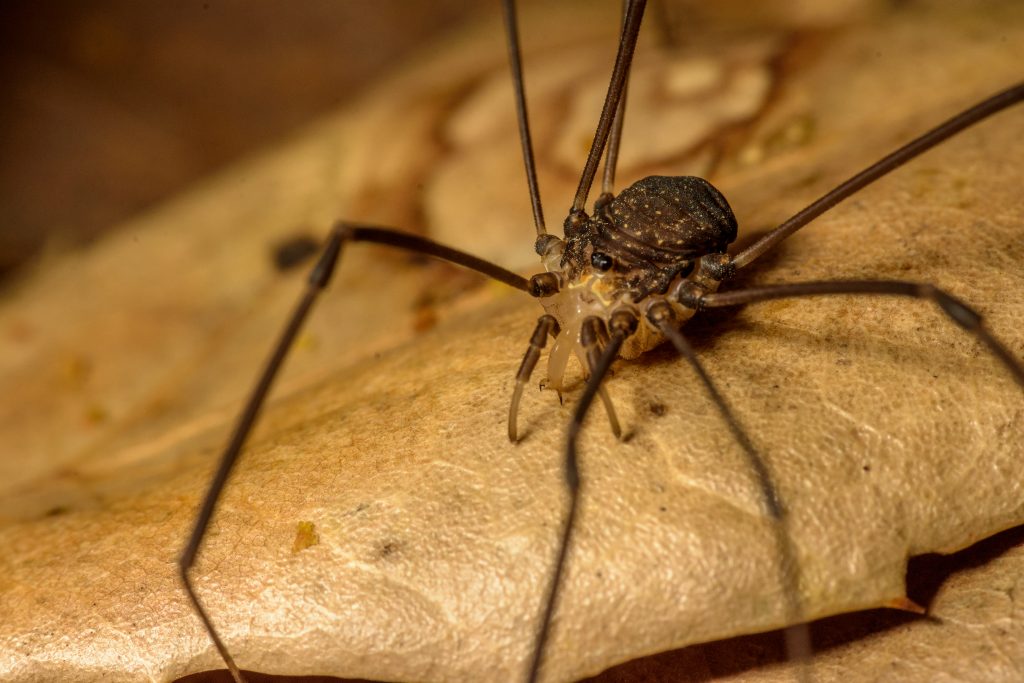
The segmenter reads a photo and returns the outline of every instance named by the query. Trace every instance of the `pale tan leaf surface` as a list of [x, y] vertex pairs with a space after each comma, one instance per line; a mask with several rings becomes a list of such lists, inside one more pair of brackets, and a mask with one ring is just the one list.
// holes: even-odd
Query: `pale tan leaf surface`
[[[320, 236], [336, 214], [437, 232], [429, 207], [445, 165], [463, 163], [438, 130], [455, 130], [503, 63], [492, 29], [458, 34], [448, 48], [292, 144], [212, 181], [80, 257], [55, 258], [2, 303], [3, 526], [0, 530], [0, 676], [6, 680], [164, 680], [222, 666], [175, 580], [176, 558], [235, 411], [299, 286], [299, 274], [280, 275], [269, 264], [271, 245], [301, 229]], [[442, 267], [410, 268], [408, 257], [354, 246], [298, 347], [224, 499], [196, 569], [198, 588], [242, 667], [267, 673], [322, 674], [390, 680], [505, 680], [521, 675], [529, 654], [565, 502], [560, 476], [563, 430], [576, 398], [528, 391], [522, 407], [523, 443], [511, 447], [503, 433], [511, 382], [538, 306], [492, 286], [456, 297], [475, 281]], [[902, 598], [908, 556], [957, 549], [1024, 521], [1024, 396], [998, 364], [928, 304], [870, 297], [765, 304], [707, 316], [686, 330], [768, 461], [790, 513], [807, 619], [889, 604]], [[618, 367], [609, 387], [632, 438], [616, 443], [598, 415], [583, 438], [584, 497], [545, 674], [548, 681], [579, 678], [642, 655], [779, 627], [784, 619], [776, 550], [751, 472], [689, 368], [663, 349]], [[939, 120], [1020, 78], [1024, 54], [1024, 9], [1004, 1], [971, 13], [916, 5], [842, 27], [717, 40], [728, 64], [754, 72], [768, 58], [769, 97], [744, 100], [749, 113], [730, 123], [723, 143], [674, 152], [670, 168], [709, 162], [741, 221], [741, 241], [777, 222], [838, 181]], [[1019, 202], [1024, 114], [1014, 109], [949, 143], [824, 217], [744, 276], [744, 283], [873, 276], [936, 282], [977, 307], [1018, 359], [1024, 356], [1024, 215]], [[855, 680], [865, 659], [882, 663], [860, 679], [883, 678], [895, 650], [907, 675], [921, 680], [979, 652], [997, 652], [995, 677], [1020, 672], [1024, 637], [1012, 617], [1019, 551], [964, 577], [933, 605], [941, 623], [923, 622], [825, 650], [815, 675]], [[528, 210], [518, 173], [496, 188], [468, 185], [464, 194], [520, 192], [520, 252], [531, 249]], [[704, 651], [683, 650], [682, 657], [715, 672]], [[756, 668], [739, 676], [792, 676], [783, 670]], [[569, 201], [556, 192], [547, 202], [552, 217]], [[542, 42], [541, 56], [559, 63], [557, 48]]]
[[[811, 626], [816, 649], [813, 673], [815, 680], [898, 681], [1019, 681], [1024, 665], [1021, 644], [1024, 638], [1019, 601], [1021, 578], [1024, 574], [1024, 528], [1017, 527], [948, 557], [932, 555], [911, 559], [908, 575], [908, 594], [915, 600], [930, 607], [927, 618], [893, 610], [873, 610], [824, 619]], [[594, 683], [622, 683], [628, 681], [658, 681], [662, 683], [686, 683], [712, 680], [757, 682], [798, 680], [798, 671], [786, 664], [782, 638], [775, 632], [736, 638], [655, 655], [614, 667], [594, 679]]]

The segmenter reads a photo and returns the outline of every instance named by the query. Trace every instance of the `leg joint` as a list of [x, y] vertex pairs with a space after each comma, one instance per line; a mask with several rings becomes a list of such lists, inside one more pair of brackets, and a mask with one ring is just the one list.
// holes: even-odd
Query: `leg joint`
[[719, 282], [731, 280], [735, 276], [736, 270], [736, 266], [733, 259], [729, 254], [723, 253], [716, 254], [708, 254], [700, 258], [700, 272], [705, 275]]

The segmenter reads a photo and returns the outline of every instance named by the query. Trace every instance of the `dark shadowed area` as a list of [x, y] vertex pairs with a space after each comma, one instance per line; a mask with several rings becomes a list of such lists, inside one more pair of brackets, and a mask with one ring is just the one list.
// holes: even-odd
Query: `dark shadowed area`
[[280, 138], [362, 90], [378, 73], [406, 57], [426, 39], [477, 10], [470, 0], [437, 0], [428, 4], [394, 0], [342, 2], [315, 0], [294, 3], [277, 0], [185, 0], [163, 3], [139, 3], [127, 0], [0, 3], [0, 80], [4, 93], [0, 121], [0, 282], [51, 241], [61, 247], [89, 242], [103, 230], [182, 190], [191, 182], [260, 147]]

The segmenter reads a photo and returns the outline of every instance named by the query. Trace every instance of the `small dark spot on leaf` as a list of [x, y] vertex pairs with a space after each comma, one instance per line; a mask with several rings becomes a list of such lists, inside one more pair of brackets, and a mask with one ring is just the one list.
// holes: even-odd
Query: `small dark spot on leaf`
[[420, 334], [428, 331], [436, 326], [438, 319], [436, 311], [432, 306], [422, 306], [414, 309], [413, 328], [416, 333]]
[[93, 364], [87, 357], [75, 354], [67, 358], [62, 369], [63, 379], [68, 387], [74, 389], [81, 389], [87, 385], [93, 373]]
[[94, 403], [88, 406], [83, 416], [84, 421], [87, 425], [92, 426], [98, 425], [108, 420], [109, 414], [105, 408], [101, 405]]
[[272, 257], [275, 268], [281, 272], [285, 272], [305, 262], [320, 250], [320, 242], [309, 235], [301, 234], [289, 238], [275, 245], [272, 253]]
[[865, 472], [869, 472], [872, 470], [871, 469], [870, 465], [866, 464], [862, 466], [862, 470]]
[[400, 550], [401, 544], [396, 541], [388, 541], [383, 543], [382, 543], [378, 550], [378, 557], [382, 559], [390, 557]]
[[667, 412], [667, 407], [662, 403], [658, 402], [654, 402], [649, 405], [649, 410], [654, 416], [659, 417], [664, 416]]
[[59, 516], [64, 515], [70, 512], [70, 508], [63, 506], [58, 505], [49, 509], [44, 513], [44, 517], [55, 517]]
[[667, 511], [667, 507], [665, 506], [660, 506], [659, 509], [661, 512], [665, 512]]

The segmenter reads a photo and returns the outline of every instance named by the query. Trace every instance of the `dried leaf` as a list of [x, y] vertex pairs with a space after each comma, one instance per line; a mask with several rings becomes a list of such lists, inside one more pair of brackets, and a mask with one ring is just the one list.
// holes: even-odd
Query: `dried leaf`
[[[0, 672], [5, 680], [165, 680], [222, 665], [177, 584], [175, 561], [238, 405], [299, 286], [299, 274], [282, 275], [271, 267], [270, 248], [296, 231], [320, 233], [336, 214], [400, 223], [433, 203], [408, 188], [443, 186], [431, 170], [464, 161], [418, 136], [449, 123], [503, 64], [494, 33], [463, 34], [429, 64], [418, 65], [292, 145], [232, 171], [144, 218], [84, 255], [55, 257], [2, 303], [4, 445], [0, 577]], [[513, 447], [503, 435], [509, 389], [537, 306], [491, 286], [464, 295], [446, 267], [412, 268], [404, 256], [354, 245], [288, 366], [223, 500], [195, 572], [200, 592], [241, 665], [260, 672], [416, 680], [506, 680], [520, 676], [530, 653], [565, 504], [560, 476], [564, 428], [576, 394], [560, 407], [553, 394], [528, 392], [522, 409], [526, 440]], [[930, 305], [887, 298], [781, 301], [703, 317], [685, 329], [769, 464], [789, 513], [806, 619], [892, 604], [903, 598], [907, 558], [927, 552], [950, 552], [1024, 521], [1024, 399], [1003, 368]], [[544, 673], [548, 681], [578, 678], [645, 654], [780, 627], [784, 616], [775, 547], [752, 474], [690, 369], [664, 349], [619, 365], [609, 387], [632, 438], [616, 443], [599, 416], [590, 420], [582, 444], [585, 496]], [[936, 122], [1019, 78], [1024, 49], [1023, 8], [994, 2], [985, 13], [915, 5], [855, 25], [781, 42], [779, 33], [721, 47], [730, 65], [774, 58], [769, 102], [747, 98], [748, 113], [714, 149], [715, 181], [734, 204], [746, 242], [859, 168]], [[737, 284], [875, 277], [934, 282], [974, 305], [1017, 358], [1024, 357], [1024, 222], [1019, 197], [1024, 116], [1015, 109], [959, 137], [842, 205], [787, 242]], [[861, 665], [900, 656], [900, 678], [926, 680], [933, 671], [1001, 650], [995, 676], [1019, 674], [1023, 635], [1012, 617], [1018, 550], [979, 571], [984, 585], [932, 606], [944, 623], [910, 623], [872, 655], [875, 638], [834, 647], [815, 658], [821, 679], [855, 678]], [[519, 235], [530, 235], [528, 210], [517, 174], [492, 191], [519, 193]], [[701, 163], [701, 152], [680, 151], [669, 167]], [[776, 678], [789, 672], [757, 668], [742, 676]], [[536, 58], [558, 62], [560, 53], [548, 43]], [[551, 118], [562, 100], [555, 98], [536, 105]], [[568, 202], [557, 192], [547, 200], [551, 215]]]

